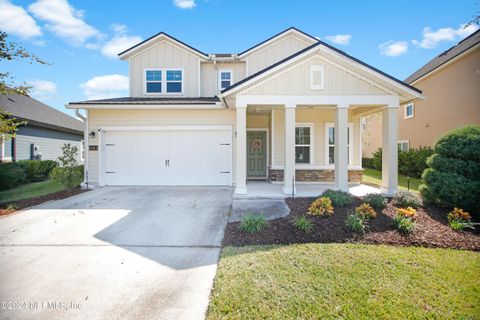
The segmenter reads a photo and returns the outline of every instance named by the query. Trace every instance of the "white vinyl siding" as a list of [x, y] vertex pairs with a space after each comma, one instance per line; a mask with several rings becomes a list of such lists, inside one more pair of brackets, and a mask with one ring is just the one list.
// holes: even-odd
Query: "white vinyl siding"
[[217, 63], [216, 66], [213, 63], [207, 62], [201, 64], [201, 96], [206, 97], [211, 97], [216, 95], [220, 92], [219, 85], [219, 70], [232, 70], [232, 84], [233, 84], [245, 78], [245, 62], [225, 63]]

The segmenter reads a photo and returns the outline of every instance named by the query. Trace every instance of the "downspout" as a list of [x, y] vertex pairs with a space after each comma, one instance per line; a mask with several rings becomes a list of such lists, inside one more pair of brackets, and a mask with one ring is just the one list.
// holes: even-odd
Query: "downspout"
[[89, 161], [88, 162], [89, 157], [89, 136], [88, 115], [88, 110], [85, 110], [86, 114], [86, 116], [85, 116], [79, 112], [79, 109], [75, 109], [75, 115], [84, 122], [84, 180], [82, 184], [82, 187], [89, 189], [88, 171], [89, 165], [88, 167]]

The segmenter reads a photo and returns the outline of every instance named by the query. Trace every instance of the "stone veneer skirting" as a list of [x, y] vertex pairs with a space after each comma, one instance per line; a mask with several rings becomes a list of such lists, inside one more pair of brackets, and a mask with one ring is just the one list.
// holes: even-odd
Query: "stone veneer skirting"
[[[295, 174], [297, 182], [335, 182], [334, 170], [296, 170], [296, 174]], [[348, 170], [348, 178], [349, 182], [362, 182], [362, 170]], [[269, 177], [270, 181], [283, 181], [283, 170], [271, 169], [269, 171]]]

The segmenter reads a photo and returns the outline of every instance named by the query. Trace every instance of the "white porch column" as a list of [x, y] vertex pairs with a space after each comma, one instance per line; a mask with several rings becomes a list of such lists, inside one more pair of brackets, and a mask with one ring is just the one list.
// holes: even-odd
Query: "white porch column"
[[235, 194], [247, 194], [246, 179], [246, 113], [247, 105], [237, 105], [236, 108], [236, 167]]
[[337, 105], [336, 111], [335, 130], [334, 134], [335, 144], [334, 152], [335, 174], [335, 188], [344, 191], [348, 191], [348, 152], [347, 148], [348, 130], [348, 104], [343, 104], [341, 105]]
[[291, 104], [289, 105], [285, 105], [284, 109], [285, 111], [285, 147], [284, 170], [284, 183], [283, 190], [284, 194], [292, 194], [292, 192], [295, 192], [295, 123], [295, 119], [296, 105]]
[[398, 136], [398, 122], [397, 120], [399, 104], [396, 102], [385, 107], [382, 111], [382, 183], [381, 192], [391, 196], [397, 191], [398, 185], [398, 148], [397, 144]]

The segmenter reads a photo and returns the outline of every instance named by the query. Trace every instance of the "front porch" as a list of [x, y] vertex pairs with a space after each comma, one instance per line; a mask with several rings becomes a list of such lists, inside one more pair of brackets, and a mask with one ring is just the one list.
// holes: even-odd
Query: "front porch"
[[[284, 199], [292, 196], [292, 194], [285, 194], [283, 191], [283, 184], [279, 183], [271, 183], [267, 181], [247, 181], [248, 194], [234, 194], [233, 199]], [[316, 197], [323, 193], [326, 189], [333, 189], [334, 185], [330, 183], [307, 183], [309, 184], [296, 183], [295, 197]], [[369, 193], [381, 193], [380, 189], [371, 186], [355, 183], [348, 185], [348, 190], [352, 195], [361, 197]]]

